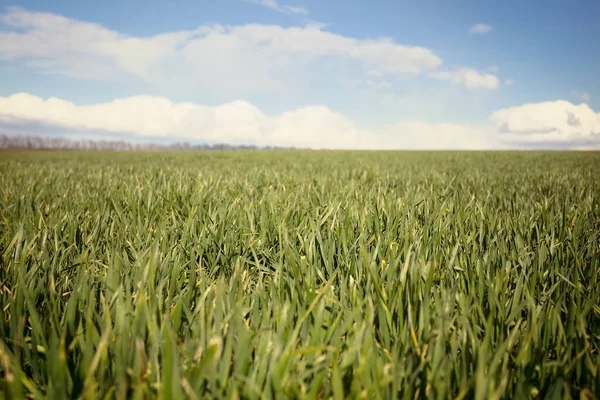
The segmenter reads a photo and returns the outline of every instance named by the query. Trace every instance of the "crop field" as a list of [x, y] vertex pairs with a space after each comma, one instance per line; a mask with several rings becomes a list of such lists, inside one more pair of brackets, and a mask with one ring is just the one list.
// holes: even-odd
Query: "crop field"
[[164, 398], [318, 399], [367, 398], [498, 399], [503, 398], [600, 399], [600, 152], [346, 152], [289, 150], [160, 153], [58, 152], [0, 152], [0, 398]]

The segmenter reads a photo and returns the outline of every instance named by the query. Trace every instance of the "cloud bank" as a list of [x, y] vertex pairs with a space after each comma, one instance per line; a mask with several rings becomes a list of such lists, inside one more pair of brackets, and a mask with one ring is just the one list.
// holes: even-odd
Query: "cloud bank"
[[55, 98], [44, 99], [25, 93], [19, 93], [8, 97], [0, 97], [0, 129], [3, 124], [19, 125], [38, 124], [85, 132], [109, 132], [141, 137], [186, 139], [196, 141], [320, 148], [359, 149], [480, 149], [517, 147], [521, 144], [576, 141], [584, 146], [597, 146], [600, 139], [600, 113], [596, 113], [585, 104], [575, 105], [563, 100], [512, 107], [494, 112], [490, 117], [490, 123], [478, 125], [466, 124], [432, 124], [421, 121], [399, 121], [379, 131], [360, 129], [352, 119], [323, 105], [306, 106], [274, 115], [268, 115], [252, 104], [239, 100], [213, 107], [191, 103], [176, 103], [164, 97], [140, 96], [118, 99], [111, 102], [80, 106], [66, 100]]
[[[49, 13], [33, 12], [17, 7], [8, 7], [5, 14], [0, 15], [0, 23], [7, 28], [0, 31], [0, 60], [19, 61], [32, 68], [49, 73], [66, 75], [70, 77], [128, 81], [133, 78], [150, 83], [162, 82], [172, 86], [191, 87], [239, 95], [273, 90], [302, 79], [303, 73], [318, 65], [327, 73], [326, 62], [332, 59], [360, 67], [365, 77], [372, 70], [383, 76], [413, 76], [437, 71], [443, 64], [442, 59], [430, 48], [400, 44], [390, 38], [359, 39], [330, 32], [318, 25], [283, 27], [276, 25], [249, 24], [232, 26], [204, 25], [192, 30], [170, 32], [148, 37], [137, 37], [110, 30], [98, 24], [80, 21]], [[490, 82], [498, 79], [494, 75], [467, 68], [444, 78], [471, 87], [495, 88]], [[277, 8], [283, 7], [274, 1], [258, 0], [261, 4]], [[456, 74], [466, 74], [468, 70], [468, 77], [458, 78]]]

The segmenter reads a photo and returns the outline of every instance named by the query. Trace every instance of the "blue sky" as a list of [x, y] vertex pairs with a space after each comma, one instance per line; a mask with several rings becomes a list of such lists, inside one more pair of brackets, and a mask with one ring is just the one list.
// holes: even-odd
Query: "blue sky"
[[[600, 4], [596, 1], [400, 2], [232, 0], [208, 1], [108, 1], [100, 2], [26, 0], [0, 8], [0, 130], [15, 132], [31, 123], [47, 125], [51, 131], [101, 132], [162, 140], [218, 141], [362, 148], [471, 148], [540, 147], [597, 147], [600, 140], [600, 43]], [[476, 24], [482, 27], [477, 34], [471, 31]], [[48, 97], [61, 100], [48, 103]]]

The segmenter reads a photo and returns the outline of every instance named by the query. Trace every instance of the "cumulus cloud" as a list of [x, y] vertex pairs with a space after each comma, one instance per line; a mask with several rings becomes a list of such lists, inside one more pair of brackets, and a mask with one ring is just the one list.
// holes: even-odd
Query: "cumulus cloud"
[[483, 23], [479, 23], [474, 25], [469, 29], [469, 33], [474, 34], [484, 34], [488, 33], [492, 30], [492, 26]]
[[189, 103], [176, 103], [162, 97], [141, 96], [119, 99], [106, 103], [82, 106], [57, 98], [44, 99], [25, 93], [20, 93], [7, 97], [0, 97], [0, 127], [4, 124], [27, 126], [33, 124], [84, 132], [103, 132], [153, 138], [173, 138], [199, 141], [324, 148], [383, 149], [441, 149], [445, 148], [468, 149], [499, 147], [489, 129], [466, 125], [440, 124], [430, 124], [418, 121], [402, 121], [379, 131], [361, 129], [348, 117], [321, 105], [303, 107], [276, 115], [267, 115], [250, 103], [243, 101], [236, 101], [213, 107]]
[[266, 145], [330, 147], [365, 147], [364, 134], [358, 130], [350, 119], [323, 106], [308, 106], [273, 116], [268, 116], [255, 106], [245, 101], [235, 101], [215, 107], [206, 106], [190, 103], [175, 103], [163, 97], [141, 96], [120, 99], [107, 103], [82, 106], [57, 98], [43, 99], [23, 92], [0, 99], [0, 121], [7, 123], [35, 123], [83, 131], [101, 131], [149, 137], [174, 137], [195, 140]]
[[63, 74], [79, 78], [91, 78], [110, 79], [120, 72], [150, 79], [150, 66], [161, 59], [175, 55], [177, 48], [196, 36], [208, 33], [209, 28], [203, 27], [195, 31], [184, 31], [159, 35], [149, 38], [141, 38], [131, 37], [106, 29], [100, 25], [70, 19], [54, 14], [28, 11], [15, 7], [9, 7], [8, 12], [0, 17], [1, 22], [15, 31], [0, 31], [0, 60], [24, 60], [31, 66], [47, 72]]
[[63, 74], [78, 78], [123, 79], [139, 78], [151, 83], [164, 82], [174, 85], [180, 80], [181, 85], [191, 85], [216, 91], [229, 88], [241, 93], [269, 90], [280, 85], [283, 80], [298, 80], [298, 71], [308, 70], [307, 66], [331, 57], [358, 64], [367, 70], [375, 69], [386, 74], [417, 74], [437, 68], [443, 62], [432, 50], [424, 47], [402, 45], [389, 38], [359, 39], [326, 31], [323, 26], [282, 27], [277, 25], [252, 24], [233, 26], [209, 25], [186, 31], [171, 32], [149, 37], [137, 37], [120, 33], [96, 24], [71, 19], [50, 13], [34, 12], [10, 6], [0, 17], [0, 22], [8, 28], [0, 31], [0, 60], [22, 61], [31, 67], [47, 72]]
[[[0, 60], [21, 62], [40, 71], [80, 78], [126, 81], [132, 79], [140, 79], [152, 85], [167, 84], [171, 87], [193, 88], [238, 96], [252, 93], [282, 90], [287, 85], [301, 82], [303, 75], [320, 65], [326, 73], [325, 63], [332, 59], [361, 67], [371, 77], [414, 75], [435, 71], [443, 64], [441, 58], [430, 48], [400, 44], [388, 37], [359, 39], [330, 32], [321, 25], [283, 27], [276, 25], [251, 24], [230, 26], [204, 25], [191, 30], [170, 32], [148, 37], [136, 37], [108, 29], [101, 25], [72, 19], [50, 13], [33, 12], [17, 7], [8, 7], [6, 12], [0, 16], [0, 24], [5, 26], [0, 31]], [[480, 74], [468, 68], [455, 72], [442, 72], [438, 75], [462, 84], [489, 87], [497, 78], [492, 74]], [[283, 9], [293, 13], [302, 13], [302, 9], [282, 5], [272, 0], [256, 0], [264, 5]]]
[[490, 120], [507, 139], [529, 142], [538, 142], [542, 141], [555, 142], [567, 142], [575, 140], [598, 140], [600, 136], [600, 113], [596, 113], [586, 104], [576, 105], [563, 100], [525, 104], [520, 106], [503, 109], [495, 112], [490, 116]]
[[585, 104], [576, 105], [563, 100], [529, 104], [499, 110], [490, 115], [490, 123], [472, 124], [429, 123], [424, 121], [406, 120], [391, 124], [377, 131], [360, 128], [352, 119], [323, 105], [309, 105], [274, 115], [268, 115], [251, 103], [239, 100], [216, 106], [209, 106], [186, 102], [177, 103], [163, 97], [140, 96], [118, 99], [111, 102], [83, 106], [58, 98], [43, 99], [24, 92], [0, 98], [0, 129], [4, 126], [48, 126], [54, 132], [61, 129], [83, 132], [102, 132], [148, 138], [173, 138], [194, 141], [321, 148], [382, 149], [488, 149], [555, 146], [574, 148], [600, 148], [600, 115]]
[[449, 71], [436, 71], [429, 74], [432, 78], [448, 80], [456, 84], [460, 84], [472, 89], [476, 88], [495, 89], [499, 87], [499, 80], [497, 76], [491, 73], [481, 73], [474, 69], [468, 68], [460, 68]]

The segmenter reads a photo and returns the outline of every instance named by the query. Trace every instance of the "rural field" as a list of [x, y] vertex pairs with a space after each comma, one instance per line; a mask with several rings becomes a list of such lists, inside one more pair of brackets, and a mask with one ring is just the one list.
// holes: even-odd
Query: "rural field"
[[284, 150], [280, 151], [245, 151], [116, 153], [104, 152], [0, 152], [0, 398], [164, 398], [322, 399], [363, 398], [499, 399], [503, 398], [600, 399], [600, 152], [361, 152]]

